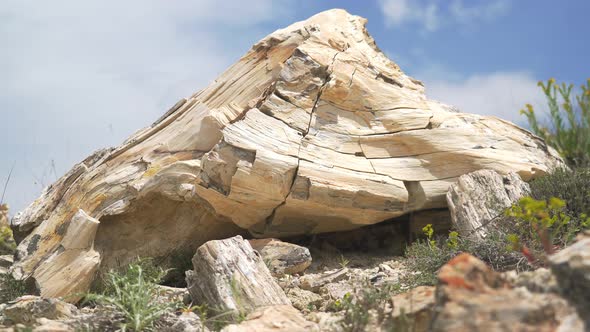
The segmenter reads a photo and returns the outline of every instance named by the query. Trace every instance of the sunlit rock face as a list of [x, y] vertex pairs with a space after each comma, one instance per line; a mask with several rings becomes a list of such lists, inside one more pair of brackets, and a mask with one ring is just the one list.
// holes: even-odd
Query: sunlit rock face
[[126, 263], [139, 256], [165, 256], [187, 248], [193, 249], [208, 240], [250, 233], [256, 236], [283, 236], [347, 230], [383, 221], [414, 211], [446, 206], [445, 193], [459, 175], [486, 168], [505, 174], [514, 171], [527, 180], [544, 173], [562, 162], [539, 138], [512, 124], [497, 118], [461, 113], [451, 107], [426, 98], [422, 83], [406, 75], [380, 51], [365, 29], [366, 20], [341, 10], [329, 10], [275, 32], [263, 39], [208, 87], [180, 101], [151, 126], [138, 132], [117, 148], [98, 151], [76, 166], [11, 222], [16, 235], [25, 240], [20, 243], [14, 273], [20, 276], [35, 276], [45, 260], [63, 250], [64, 237], [72, 227], [71, 221], [80, 210], [99, 224], [91, 247], [83, 249], [85, 253], [96, 251], [101, 256], [92, 258], [103, 269]]

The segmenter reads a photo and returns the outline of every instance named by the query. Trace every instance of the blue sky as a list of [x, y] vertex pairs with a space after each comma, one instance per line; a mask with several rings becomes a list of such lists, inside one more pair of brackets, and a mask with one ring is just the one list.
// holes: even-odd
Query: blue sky
[[154, 0], [54, 0], [50, 1], [4, 0], [0, 9], [0, 41], [3, 47], [0, 53], [0, 140], [0, 189], [14, 163], [15, 167], [5, 198], [14, 210], [20, 210], [36, 198], [43, 188], [96, 149], [116, 145], [138, 129], [149, 124], [179, 99], [204, 87], [249, 49], [256, 41], [275, 30], [327, 9], [342, 8], [369, 19], [367, 27], [381, 49], [407, 73], [425, 82], [427, 96], [457, 106], [465, 112], [496, 115], [522, 124], [517, 112], [527, 101], [542, 108], [543, 101], [535, 82], [552, 77], [579, 85], [590, 76], [587, 58], [589, 53], [587, 15], [590, 11], [590, 1], [475, 0], [386, 0], [364, 1], [272, 0], [178, 0], [174, 1]]

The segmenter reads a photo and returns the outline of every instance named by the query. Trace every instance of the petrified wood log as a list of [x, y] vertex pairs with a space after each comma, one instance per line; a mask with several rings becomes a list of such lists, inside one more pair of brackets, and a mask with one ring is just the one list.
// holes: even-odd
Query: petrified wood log
[[527, 180], [544, 173], [562, 162], [555, 152], [527, 131], [498, 118], [461, 113], [449, 106], [427, 99], [422, 83], [406, 75], [380, 51], [365, 29], [366, 20], [341, 10], [330, 10], [277, 31], [263, 39], [208, 87], [179, 102], [151, 126], [138, 132], [116, 148], [96, 152], [47, 189], [40, 197], [11, 222], [15, 232], [21, 238], [15, 270], [29, 276], [59, 248], [67, 224], [80, 209], [100, 222], [93, 247], [101, 256], [101, 269], [123, 264], [139, 256], [165, 256], [184, 245], [197, 246], [211, 239], [228, 237], [248, 231], [257, 236], [272, 237], [346, 230], [379, 222], [417, 210], [446, 207], [445, 193], [459, 175], [486, 168], [493, 169], [503, 174], [514, 171]]
[[194, 270], [186, 272], [187, 288], [194, 304], [206, 304], [214, 310], [215, 314], [223, 314], [229, 312], [247, 314], [259, 307], [286, 304], [290, 305], [290, 301], [272, 276], [261, 256], [252, 249], [251, 245], [240, 236], [236, 236], [228, 239], [209, 241], [198, 248], [192, 260]]

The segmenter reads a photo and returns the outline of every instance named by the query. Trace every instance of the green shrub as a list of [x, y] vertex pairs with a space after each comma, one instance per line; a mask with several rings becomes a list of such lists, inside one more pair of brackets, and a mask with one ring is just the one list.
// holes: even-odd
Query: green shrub
[[1, 227], [0, 225], [0, 255], [13, 255], [16, 249], [16, 244], [14, 240], [12, 230], [7, 226], [2, 225]]
[[457, 232], [451, 231], [447, 237], [435, 237], [431, 227], [427, 226], [423, 229], [426, 239], [419, 239], [407, 247], [405, 255], [408, 269], [421, 273], [414, 275], [407, 275], [401, 281], [411, 287], [423, 285], [435, 285], [437, 281], [437, 274], [440, 268], [452, 258], [463, 252], [469, 253], [483, 261], [496, 270], [503, 271], [514, 269], [524, 270], [531, 268], [522, 258], [519, 254], [509, 249], [507, 239], [509, 232], [503, 227], [498, 227], [489, 231], [485, 239], [479, 239], [460, 237]]
[[86, 295], [86, 301], [92, 301], [100, 304], [112, 306], [123, 315], [125, 321], [120, 328], [123, 330], [131, 329], [134, 331], [140, 331], [151, 330], [155, 322], [163, 315], [168, 312], [171, 312], [176, 303], [162, 303], [157, 300], [157, 282], [165, 275], [166, 271], [151, 266], [149, 262], [143, 261], [139, 261], [129, 265], [124, 271], [120, 272], [110, 271], [106, 276], [104, 282], [104, 289], [101, 294], [91, 293]]
[[0, 274], [0, 303], [5, 303], [13, 300], [21, 296], [28, 294], [28, 288], [25, 281], [16, 279], [9, 273], [4, 274]]
[[398, 285], [386, 285], [379, 287], [372, 285], [369, 281], [365, 281], [363, 285], [354, 289], [353, 293], [348, 293], [341, 299], [334, 302], [331, 308], [336, 311], [342, 311], [343, 317], [339, 323], [343, 331], [349, 331], [353, 332], [360, 331], [365, 331], [370, 323], [378, 326], [383, 330], [392, 330], [394, 322], [392, 321], [392, 317], [388, 314], [389, 309], [393, 308], [392, 297], [398, 289]]
[[556, 169], [550, 174], [534, 180], [530, 183], [531, 189], [531, 195], [534, 199], [547, 201], [553, 197], [556, 197], [566, 202], [565, 213], [576, 222], [580, 220], [582, 214], [590, 215], [590, 168], [579, 168], [574, 170], [560, 169]]
[[419, 239], [406, 248], [406, 255], [408, 268], [412, 271], [419, 272], [419, 274], [405, 276], [402, 281], [404, 284], [408, 284], [411, 288], [422, 285], [435, 285], [437, 282], [437, 271], [453, 257], [457, 254], [457, 251], [443, 245], [439, 245], [440, 241]]
[[557, 84], [554, 79], [550, 79], [545, 83], [541, 82], [537, 83], [542, 89], [547, 99], [549, 110], [549, 124], [543, 125], [539, 121], [532, 105], [528, 104], [519, 112], [526, 116], [530, 127], [533, 132], [544, 139], [546, 143], [556, 148], [568, 164], [574, 168], [590, 166], [590, 79], [587, 80], [586, 84], [581, 86], [581, 93], [574, 97], [572, 96], [573, 84]]
[[581, 231], [590, 227], [590, 218], [583, 214], [579, 215], [577, 219], [572, 219], [566, 212], [566, 202], [556, 197], [552, 197], [547, 200], [537, 200], [531, 197], [523, 197], [519, 201], [506, 211], [506, 215], [514, 218], [512, 230], [516, 231], [508, 236], [512, 249], [521, 252], [531, 263], [543, 265], [546, 264], [546, 258], [558, 248], [564, 247], [574, 240], [575, 235]]

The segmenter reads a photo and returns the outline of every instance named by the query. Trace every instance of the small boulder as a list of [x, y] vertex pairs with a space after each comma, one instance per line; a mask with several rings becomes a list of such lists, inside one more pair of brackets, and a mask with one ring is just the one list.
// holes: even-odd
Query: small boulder
[[522, 197], [530, 194], [530, 186], [522, 180], [518, 174], [512, 173], [503, 176], [492, 170], [479, 170], [459, 177], [456, 183], [450, 186], [446, 195], [448, 207], [451, 214], [453, 226], [462, 236], [471, 236], [482, 239], [486, 237], [488, 228], [497, 217], [502, 215], [504, 211], [515, 203]]
[[192, 312], [184, 312], [179, 315], [169, 314], [165, 319], [167, 323], [167, 327], [158, 328], [161, 332], [208, 332], [209, 330], [203, 323], [200, 319], [198, 315]]
[[248, 240], [253, 249], [259, 252], [274, 277], [279, 277], [285, 274], [292, 274], [301, 273], [311, 265], [312, 259], [309, 249], [293, 244], [271, 238], [269, 239], [258, 239]]
[[38, 296], [23, 296], [8, 304], [8, 306], [4, 309], [3, 314], [5, 318], [14, 324], [23, 324], [28, 325], [35, 324], [38, 319], [43, 318], [51, 320], [60, 320], [72, 318], [77, 313], [77, 309], [75, 306], [59, 300], [51, 298], [42, 298]]
[[434, 315], [433, 311], [435, 299], [435, 288], [431, 286], [419, 286], [404, 293], [395, 295], [392, 300], [393, 304], [393, 308], [392, 317], [394, 322], [394, 326], [398, 326], [403, 330], [419, 332], [428, 330], [431, 320]]
[[186, 273], [187, 288], [194, 303], [206, 303], [210, 307], [222, 312], [248, 313], [259, 307], [283, 304], [290, 304], [288, 298], [272, 276], [259, 254], [253, 250], [249, 243], [240, 236], [237, 236], [223, 240], [215, 240], [209, 241], [198, 248], [192, 260], [194, 270]]
[[296, 309], [289, 305], [277, 305], [259, 309], [249, 315], [243, 323], [228, 325], [220, 331], [225, 332], [277, 332], [281, 331], [288, 332], [311, 332], [320, 331], [319, 327], [314, 323], [306, 320]]
[[464, 253], [457, 256], [442, 267], [439, 273], [439, 283], [437, 287], [434, 310], [434, 316], [430, 327], [432, 332], [445, 331], [561, 331], [566, 327], [579, 327], [571, 331], [583, 331], [583, 326], [574, 309], [562, 298], [555, 294], [532, 293], [524, 287], [514, 288], [497, 273], [480, 260], [468, 254]]

